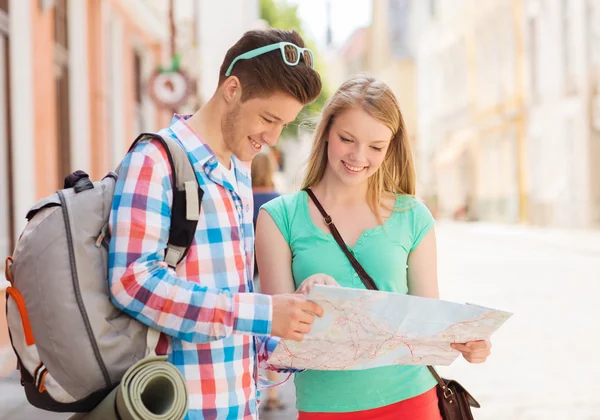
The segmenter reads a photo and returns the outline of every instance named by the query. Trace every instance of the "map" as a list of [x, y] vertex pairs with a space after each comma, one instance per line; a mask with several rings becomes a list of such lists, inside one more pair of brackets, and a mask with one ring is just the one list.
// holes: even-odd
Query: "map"
[[269, 358], [269, 364], [283, 368], [322, 370], [358, 370], [398, 364], [407, 365], [450, 365], [461, 354], [451, 348], [450, 344], [487, 339], [513, 314], [470, 304], [462, 304], [395, 293], [357, 289], [315, 285], [307, 297], [321, 306], [325, 312], [322, 318], [316, 317], [311, 333], [307, 334], [302, 342], [282, 340]]

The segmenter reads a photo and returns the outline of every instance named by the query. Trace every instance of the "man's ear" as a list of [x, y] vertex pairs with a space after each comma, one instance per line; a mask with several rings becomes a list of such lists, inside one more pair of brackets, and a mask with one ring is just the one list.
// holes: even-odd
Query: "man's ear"
[[223, 83], [222, 88], [223, 96], [226, 102], [230, 103], [235, 100], [241, 98], [242, 94], [242, 88], [240, 80], [235, 76], [229, 76]]

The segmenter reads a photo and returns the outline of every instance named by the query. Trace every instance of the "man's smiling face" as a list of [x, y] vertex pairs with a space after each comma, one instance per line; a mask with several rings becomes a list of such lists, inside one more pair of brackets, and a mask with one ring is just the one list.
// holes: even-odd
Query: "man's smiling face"
[[291, 96], [280, 93], [276, 93], [267, 97], [261, 98], [253, 98], [243, 102], [239, 100], [232, 104], [224, 120], [222, 129], [226, 147], [238, 158], [243, 161], [250, 161], [261, 149], [263, 145], [275, 146], [284, 127], [295, 120], [297, 115], [303, 109], [303, 104]]

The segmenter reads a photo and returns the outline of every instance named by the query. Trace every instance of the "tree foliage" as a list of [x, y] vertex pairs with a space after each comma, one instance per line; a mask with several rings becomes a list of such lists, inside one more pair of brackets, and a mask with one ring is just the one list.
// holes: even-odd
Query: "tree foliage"
[[307, 37], [303, 27], [302, 22], [298, 16], [297, 11], [298, 6], [289, 4], [284, 0], [279, 1], [271, 0], [260, 0], [260, 17], [266, 21], [270, 27], [288, 30], [296, 30], [302, 37], [305, 41], [307, 47], [313, 51], [315, 58], [315, 68], [321, 75], [323, 86], [320, 96], [312, 103], [305, 107], [294, 123], [289, 125], [282, 134], [283, 137], [297, 136], [298, 124], [303, 120], [318, 114], [321, 110], [328, 96], [328, 90], [325, 84], [322, 60], [320, 60], [320, 55], [313, 40]]

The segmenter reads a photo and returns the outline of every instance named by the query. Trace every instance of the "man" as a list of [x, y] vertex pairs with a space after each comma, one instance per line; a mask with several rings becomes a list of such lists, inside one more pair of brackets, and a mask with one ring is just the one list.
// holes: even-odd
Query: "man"
[[163, 147], [156, 141], [141, 143], [124, 160], [116, 188], [110, 227], [112, 234], [109, 259], [111, 296], [115, 305], [138, 320], [162, 332], [156, 353], [168, 355], [168, 360], [180, 369], [186, 379], [189, 393], [188, 419], [252, 419], [257, 417], [256, 386], [258, 362], [264, 362], [276, 343], [265, 336], [273, 336], [300, 341], [309, 332], [315, 315], [322, 316], [322, 308], [298, 295], [271, 296], [253, 293], [253, 213], [250, 168], [241, 162], [251, 161], [264, 145], [274, 146], [284, 126], [294, 120], [301, 109], [320, 95], [321, 80], [313, 68], [313, 57], [296, 31], [272, 30], [247, 32], [227, 53], [221, 66], [219, 84], [212, 98], [192, 116], [175, 116], [170, 127], [161, 131], [162, 135], [177, 139], [185, 146], [203, 191], [200, 219], [191, 250], [173, 271], [164, 261], [170, 224], [170, 210], [173, 198], [169, 164]]

